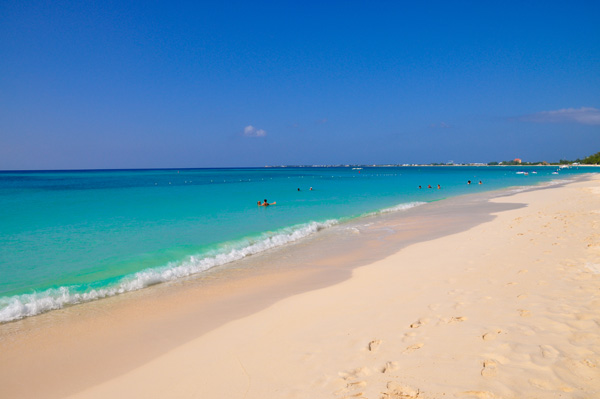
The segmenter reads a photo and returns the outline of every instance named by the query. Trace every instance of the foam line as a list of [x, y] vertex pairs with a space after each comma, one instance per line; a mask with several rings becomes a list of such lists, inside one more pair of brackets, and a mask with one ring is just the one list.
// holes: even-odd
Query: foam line
[[[72, 305], [91, 301], [124, 293], [139, 290], [152, 285], [167, 282], [186, 277], [206, 271], [214, 267], [230, 263], [261, 252], [288, 244], [317, 233], [322, 230], [338, 224], [339, 220], [332, 219], [324, 222], [311, 222], [281, 229], [275, 232], [265, 233], [256, 238], [247, 238], [234, 243], [225, 244], [221, 250], [201, 255], [194, 255], [183, 261], [173, 262], [161, 267], [148, 269], [126, 276], [111, 286], [99, 289], [87, 289], [81, 285], [63, 286], [29, 294], [24, 294], [0, 298], [0, 323], [16, 320]], [[424, 204], [422, 201], [402, 204], [360, 216], [368, 216], [386, 213], [402, 211]]]

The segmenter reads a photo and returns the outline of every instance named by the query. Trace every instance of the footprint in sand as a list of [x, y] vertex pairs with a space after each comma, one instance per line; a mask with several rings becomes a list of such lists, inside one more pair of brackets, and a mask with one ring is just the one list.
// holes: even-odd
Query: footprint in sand
[[337, 374], [345, 380], [346, 381], [360, 378], [371, 375], [371, 371], [369, 368], [365, 367], [361, 367], [350, 371], [344, 372], [340, 372]]
[[571, 334], [568, 340], [571, 344], [578, 346], [585, 346], [589, 347], [593, 345], [597, 342], [597, 335], [593, 333], [579, 332]]
[[517, 299], [526, 299], [528, 296], [528, 294], [524, 293], [519, 295], [518, 294]]
[[405, 354], [413, 352], [423, 347], [425, 345], [422, 343], [416, 343], [418, 344], [411, 345], [406, 348], [402, 353]]
[[408, 331], [410, 332], [406, 332], [402, 338], [402, 342], [407, 342], [413, 340], [416, 335], [417, 337], [417, 333], [416, 333], [412, 331]]
[[426, 319], [422, 318], [415, 322], [410, 325], [410, 328], [418, 328], [428, 323], [429, 321], [429, 319]]
[[395, 382], [387, 382], [387, 391], [383, 392], [381, 398], [384, 399], [412, 399], [419, 398], [420, 394], [420, 390], [407, 386], [401, 385]]
[[368, 384], [364, 381], [355, 382], [349, 383], [344, 387], [333, 393], [336, 395], [344, 395], [343, 398], [356, 397], [362, 397], [364, 392], [354, 392], [365, 387]]
[[346, 386], [333, 393], [336, 395], [345, 395], [342, 397], [362, 397], [363, 391], [357, 392], [356, 391], [366, 387], [367, 383], [363, 380], [355, 381], [354, 380], [370, 375], [371, 373], [369, 369], [364, 367], [346, 372], [341, 372], [337, 374], [342, 377], [343, 382]]
[[497, 331], [489, 332], [488, 332], [482, 335], [482, 339], [485, 341], [489, 341], [494, 340], [498, 337], [496, 336], [502, 332], [501, 330], [495, 330]]
[[523, 270], [519, 270], [518, 273], [519, 274], [523, 274], [528, 272], [528, 270], [526, 269], [521, 269]]
[[383, 368], [382, 367], [381, 373], [389, 373], [393, 371], [398, 369], [398, 366], [399, 368], [398, 362], [391, 361], [393, 362], [386, 362], [386, 363]]
[[452, 324], [458, 322], [463, 322], [467, 320], [467, 317], [461, 316], [454, 316], [450, 318], [447, 323], [450, 324]]
[[518, 308], [519, 315], [522, 317], [529, 317], [531, 316], [531, 312], [529, 310], [519, 309]]
[[496, 375], [497, 373], [497, 364], [495, 361], [491, 360], [485, 360], [483, 363], [483, 367], [481, 371], [481, 375], [485, 377], [491, 377]]
[[558, 350], [557, 350], [553, 347], [549, 345], [540, 345], [540, 350], [543, 358], [548, 359], [552, 359], [556, 358], [559, 354]]
[[381, 340], [372, 340], [374, 341], [370, 341], [368, 345], [368, 350], [372, 352], [376, 351], [378, 349], [382, 342]]
[[351, 390], [360, 389], [358, 388], [363, 388], [368, 384], [364, 381], [358, 381], [356, 382], [348, 383], [347, 388]]

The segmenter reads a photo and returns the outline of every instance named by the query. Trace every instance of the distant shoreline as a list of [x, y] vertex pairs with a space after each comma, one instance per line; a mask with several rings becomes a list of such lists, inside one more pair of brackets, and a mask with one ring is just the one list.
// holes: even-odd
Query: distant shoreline
[[563, 165], [570, 167], [600, 167], [600, 165], [596, 164], [566, 165], [568, 164], [533, 165], [529, 164], [517, 165], [491, 165], [476, 163], [466, 163], [462, 164], [399, 164], [363, 165], [359, 164], [355, 165], [275, 165], [235, 167], [237, 166], [217, 167], [160, 168], [131, 168], [83, 169], [50, 169], [0, 170], [0, 174], [21, 173], [59, 173], [63, 172], [67, 173], [76, 172], [105, 172], [128, 171], [179, 171], [202, 170], [213, 170], [266, 169], [289, 168], [387, 168], [426, 167], [555, 167]]

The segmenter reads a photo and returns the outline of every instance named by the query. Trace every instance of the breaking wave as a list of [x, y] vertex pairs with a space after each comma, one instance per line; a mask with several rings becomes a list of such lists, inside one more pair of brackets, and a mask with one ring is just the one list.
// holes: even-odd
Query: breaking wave
[[403, 211], [422, 205], [426, 204], [426, 202], [411, 202], [409, 203], [402, 203], [392, 207], [382, 209], [378, 211], [368, 213], [364, 216], [370, 216], [394, 212]]
[[147, 269], [124, 277], [116, 283], [105, 288], [85, 290], [79, 285], [65, 286], [49, 289], [43, 291], [0, 298], [0, 323], [16, 320], [72, 305], [95, 300], [141, 289], [156, 284], [175, 280], [203, 272], [214, 267], [226, 264], [277, 247], [293, 242], [316, 233], [326, 228], [338, 224], [338, 220], [328, 220], [324, 222], [311, 222], [282, 229], [273, 233], [264, 233], [256, 239], [249, 238], [224, 246], [220, 251], [202, 255], [194, 255], [183, 261], [170, 263], [162, 267]]
[[[233, 243], [223, 245], [221, 249], [207, 254], [189, 256], [185, 261], [171, 262], [162, 267], [146, 269], [126, 276], [114, 283], [102, 288], [93, 289], [82, 285], [72, 285], [48, 289], [43, 291], [6, 297], [0, 297], [0, 323], [8, 322], [39, 314], [68, 306], [96, 300], [142, 289], [149, 286], [191, 276], [208, 270], [214, 267], [227, 264], [264, 251], [291, 243], [314, 234], [329, 227], [339, 224], [340, 220], [333, 219], [323, 222], [311, 222], [281, 229], [275, 232], [265, 233], [256, 238], [246, 238]], [[423, 202], [412, 202], [398, 205], [362, 215], [363, 217], [394, 212], [403, 211], [426, 203]]]

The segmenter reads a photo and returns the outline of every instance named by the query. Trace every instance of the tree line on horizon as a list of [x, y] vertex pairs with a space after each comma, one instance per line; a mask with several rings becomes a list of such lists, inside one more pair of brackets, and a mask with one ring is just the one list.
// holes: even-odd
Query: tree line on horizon
[[496, 165], [559, 165], [572, 164], [576, 163], [584, 165], [591, 165], [600, 164], [600, 151], [594, 154], [582, 159], [570, 160], [566, 160], [562, 159], [558, 162], [550, 163], [545, 161], [535, 162], [520, 162], [516, 160], [497, 162], [490, 162], [487, 164], [491, 166]]

